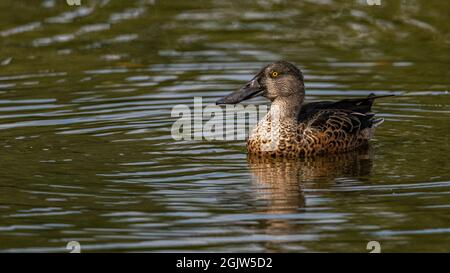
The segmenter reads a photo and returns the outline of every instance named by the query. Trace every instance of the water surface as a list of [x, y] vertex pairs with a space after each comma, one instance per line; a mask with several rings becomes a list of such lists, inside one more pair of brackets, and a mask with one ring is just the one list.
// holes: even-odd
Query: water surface
[[[130, 1], [82, 1], [81, 7], [69, 7], [62, 1], [10, 1], [0, 2], [0, 113], [1, 176], [0, 181], [0, 252], [66, 252], [67, 241], [79, 241], [83, 251], [165, 252], [169, 251], [366, 252], [366, 242], [377, 240], [385, 252], [414, 251], [450, 251], [450, 148], [449, 144], [450, 116], [450, 39], [448, 19], [450, 4], [444, 1], [383, 1], [381, 7], [369, 6], [363, 1], [177, 1], [140, 0]], [[177, 104], [193, 105], [193, 97], [201, 97], [206, 104], [236, 89], [265, 64], [281, 58], [299, 64], [305, 75], [308, 101], [366, 96], [371, 93], [398, 95], [377, 101], [373, 110], [385, 120], [368, 150], [311, 160], [247, 160], [244, 141], [175, 141], [169, 132], [174, 121], [170, 111]], [[254, 103], [268, 103], [261, 99]]]

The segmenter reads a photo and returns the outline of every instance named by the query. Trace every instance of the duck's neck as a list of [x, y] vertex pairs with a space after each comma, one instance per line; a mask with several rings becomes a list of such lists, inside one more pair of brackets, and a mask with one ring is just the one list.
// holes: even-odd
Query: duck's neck
[[275, 122], [285, 123], [286, 122], [296, 122], [299, 111], [304, 100], [304, 97], [299, 95], [293, 95], [288, 97], [281, 97], [276, 99], [272, 102], [271, 107], [269, 113], [272, 123]]

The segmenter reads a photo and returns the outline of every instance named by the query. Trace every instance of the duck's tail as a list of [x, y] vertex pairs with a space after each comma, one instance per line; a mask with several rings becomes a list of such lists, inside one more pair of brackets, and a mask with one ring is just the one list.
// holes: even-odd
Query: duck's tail
[[366, 98], [370, 101], [373, 102], [373, 100], [380, 98], [391, 97], [396, 96], [392, 94], [388, 95], [380, 95], [378, 96], [373, 93], [372, 93]]
[[380, 95], [378, 96], [373, 93], [372, 93], [366, 98], [358, 100], [355, 101], [356, 106], [358, 106], [362, 108], [366, 108], [368, 112], [369, 111], [370, 111], [375, 99], [376, 99], [395, 96], [393, 95]]
[[372, 119], [372, 128], [375, 128], [382, 124], [384, 121], [384, 119], [382, 118], [375, 118], [377, 119]]
[[371, 108], [375, 99], [389, 97], [395, 96], [393, 95], [383, 95], [377, 96], [373, 93], [371, 93], [368, 97], [360, 99], [345, 99], [340, 101], [334, 102], [333, 107], [340, 109], [346, 109], [362, 113], [367, 113], [371, 111]]

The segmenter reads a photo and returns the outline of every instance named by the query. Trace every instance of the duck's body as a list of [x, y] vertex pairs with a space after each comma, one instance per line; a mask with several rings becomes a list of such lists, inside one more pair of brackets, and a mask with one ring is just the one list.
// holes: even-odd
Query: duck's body
[[253, 130], [247, 142], [247, 149], [249, 153], [256, 154], [261, 156], [284, 157], [307, 157], [330, 153], [335, 153], [344, 152], [356, 149], [367, 144], [373, 134], [376, 127], [384, 121], [381, 118], [375, 119], [374, 114], [369, 112], [373, 102], [376, 97], [372, 95], [363, 99], [351, 99], [334, 102], [317, 102], [303, 105], [297, 115], [293, 118], [274, 119], [273, 117], [279, 116], [277, 107], [272, 107], [268, 114], [261, 120]]
[[270, 110], [267, 114], [257, 125], [252, 132], [247, 142], [247, 149], [250, 154], [275, 157], [307, 157], [331, 153], [336, 153], [354, 150], [367, 144], [373, 135], [375, 127], [383, 122], [382, 118], [375, 119], [374, 114], [369, 112], [375, 98], [384, 97], [371, 95], [362, 99], [348, 99], [335, 102], [324, 101], [311, 103], [303, 105], [304, 95], [303, 77], [300, 71], [292, 64], [285, 62], [277, 62], [264, 67], [257, 76], [239, 91], [231, 94], [217, 103], [235, 103], [258, 95], [262, 95], [270, 99], [272, 103]]

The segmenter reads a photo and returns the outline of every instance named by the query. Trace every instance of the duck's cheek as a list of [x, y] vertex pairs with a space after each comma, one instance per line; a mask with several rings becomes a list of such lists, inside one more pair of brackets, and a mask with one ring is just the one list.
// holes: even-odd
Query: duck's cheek
[[278, 96], [283, 97], [288, 97], [297, 92], [295, 91], [299, 89], [298, 88], [289, 84], [284, 84], [286, 85], [280, 85], [278, 92]]
[[263, 95], [264, 97], [270, 100], [274, 100], [277, 96], [276, 94], [268, 91], [266, 91]]

